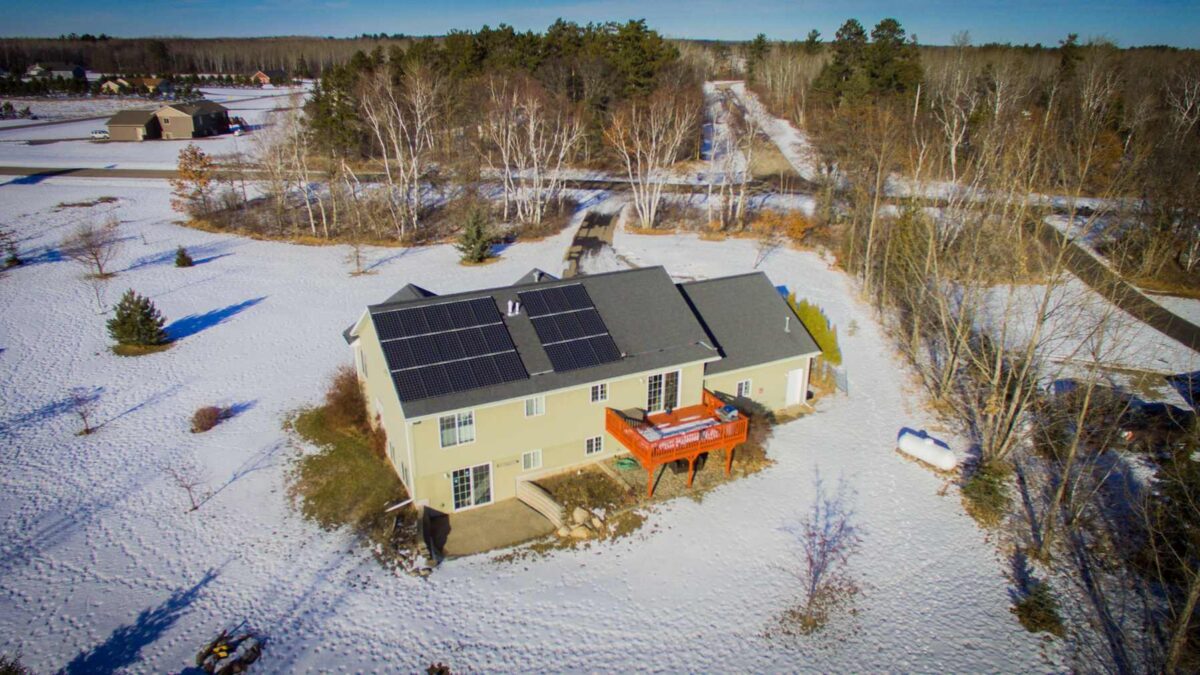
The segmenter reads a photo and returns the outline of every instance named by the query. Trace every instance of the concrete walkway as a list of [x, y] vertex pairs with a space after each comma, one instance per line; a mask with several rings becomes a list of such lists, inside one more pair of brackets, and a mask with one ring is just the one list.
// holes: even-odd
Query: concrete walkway
[[432, 535], [446, 557], [465, 556], [511, 546], [550, 534], [554, 531], [554, 526], [543, 516], [517, 499], [508, 499], [492, 505], [435, 517], [431, 524]]

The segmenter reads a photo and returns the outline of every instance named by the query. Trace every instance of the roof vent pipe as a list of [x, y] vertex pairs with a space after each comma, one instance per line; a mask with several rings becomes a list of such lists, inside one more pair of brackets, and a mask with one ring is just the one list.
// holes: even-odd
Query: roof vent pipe
[[790, 316], [785, 316], [785, 333], [790, 333]]
[[518, 301], [514, 301], [514, 309], [513, 311], [514, 315], [519, 314], [521, 309], [521, 303], [518, 299]]
[[535, 270], [533, 276], [534, 281], [535, 283], [540, 282], [542, 273], [540, 270]]
[[514, 301], [510, 299], [507, 302], [507, 310], [506, 312], [507, 316], [514, 316]]

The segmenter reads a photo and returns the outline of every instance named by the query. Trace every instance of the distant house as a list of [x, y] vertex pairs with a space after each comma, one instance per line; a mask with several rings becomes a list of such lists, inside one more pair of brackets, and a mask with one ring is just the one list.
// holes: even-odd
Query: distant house
[[81, 79], [85, 78], [85, 70], [82, 66], [63, 63], [61, 62], [41, 62], [30, 66], [27, 72], [28, 76], [34, 78], [48, 78]]
[[187, 103], [175, 103], [162, 107], [155, 113], [162, 127], [162, 138], [167, 139], [181, 139], [210, 136], [229, 132], [230, 123], [227, 108], [211, 101], [201, 100]]
[[173, 89], [173, 85], [165, 79], [153, 77], [148, 77], [144, 78], [135, 78], [130, 83], [133, 89], [140, 93], [151, 94], [163, 94], [168, 93]]
[[259, 70], [251, 76], [251, 79], [263, 85], [274, 84], [286, 84], [290, 81], [286, 72], [280, 69], [274, 69], [270, 70]]
[[148, 139], [158, 138], [162, 137], [162, 128], [155, 110], [124, 110], [117, 113], [107, 121], [111, 141], [140, 141]]
[[120, 94], [123, 90], [126, 91], [132, 90], [133, 88], [130, 82], [122, 78], [118, 78], [106, 81], [100, 85], [100, 89], [101, 93], [110, 94]]
[[186, 139], [228, 133], [230, 125], [228, 111], [225, 107], [211, 101], [203, 100], [189, 103], [174, 103], [150, 110], [127, 110], [116, 113], [107, 123], [111, 141], [139, 141], [158, 138], [169, 139]]

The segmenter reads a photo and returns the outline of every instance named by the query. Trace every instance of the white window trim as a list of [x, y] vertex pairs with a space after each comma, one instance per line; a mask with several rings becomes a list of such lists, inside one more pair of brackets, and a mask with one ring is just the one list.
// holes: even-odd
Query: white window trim
[[[521, 461], [522, 471], [525, 472], [536, 470], [542, 468], [543, 464], [543, 455], [541, 449], [534, 449], [522, 453]], [[532, 455], [536, 457], [536, 464], [532, 466], [526, 466], [525, 458]]]
[[[491, 461], [452, 470], [449, 472], [450, 478], [449, 478], [451, 493], [451, 507], [454, 512], [460, 512], [492, 505], [496, 503], [494, 487], [495, 476], [493, 463]], [[489, 469], [488, 473], [489, 481], [489, 501], [482, 504], [473, 504], [460, 508], [455, 507], [454, 496], [453, 472], [461, 470], [470, 470], [473, 481], [473, 469], [486, 465]]]
[[[597, 403], [606, 402], [608, 399], [608, 382], [602, 382], [591, 385], [589, 392], [589, 399], [591, 403]], [[599, 397], [595, 396], [597, 389], [602, 390], [603, 395]]]
[[[592, 437], [585, 439], [585, 456], [591, 456], [603, 454], [604, 450], [604, 438], [602, 434], [598, 436]], [[597, 441], [598, 450], [590, 451], [591, 441]]]
[[[546, 403], [545, 396], [537, 396], [525, 399], [525, 417], [536, 417], [544, 415], [546, 411]], [[530, 413], [530, 404], [534, 403], [534, 412]]]
[[[478, 430], [473, 410], [459, 412], [446, 414], [438, 417], [437, 431], [440, 447], [444, 449], [449, 448], [453, 448], [472, 444], [478, 439]], [[441, 420], [448, 417], [453, 417], [455, 420], [455, 433], [456, 443], [449, 445], [445, 445], [441, 427]], [[466, 415], [471, 415], [472, 419], [472, 424], [473, 436], [471, 440], [465, 442], [460, 440], [459, 433], [460, 426], [459, 419]]]
[[[735, 390], [738, 397], [749, 398], [753, 392], [753, 388], [752, 379], [746, 379], [737, 382]], [[746, 393], [742, 394], [741, 392], [743, 383], [745, 385]]]

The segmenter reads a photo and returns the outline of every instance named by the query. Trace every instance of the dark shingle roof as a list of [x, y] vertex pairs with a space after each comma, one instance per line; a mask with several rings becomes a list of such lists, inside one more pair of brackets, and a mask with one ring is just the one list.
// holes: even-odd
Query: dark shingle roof
[[762, 272], [680, 284], [679, 288], [721, 351], [723, 359], [706, 365], [706, 374], [716, 374], [746, 367], [819, 352], [816, 343], [779, 292]]
[[155, 110], [121, 110], [112, 116], [107, 122], [107, 126], [143, 126], [155, 117]]
[[[654, 267], [580, 277], [564, 280], [543, 280], [537, 284], [521, 283], [512, 286], [380, 304], [367, 308], [371, 316], [391, 310], [479, 298], [490, 298], [495, 302], [529, 377], [522, 379], [440, 396], [401, 402], [405, 415], [411, 418], [508, 399], [534, 395], [563, 388], [718, 357], [709, 337], [663, 268]], [[518, 299], [517, 292], [582, 283], [622, 354], [619, 360], [588, 368], [555, 372], [525, 310], [514, 316], [505, 316], [508, 301]]]
[[165, 106], [165, 108], [170, 108], [191, 116], [195, 116], [199, 114], [205, 114], [225, 111], [228, 109], [215, 102], [207, 100], [199, 100], [186, 103], [175, 103]]

